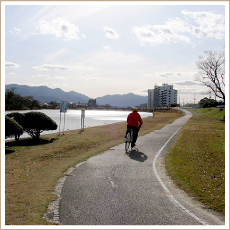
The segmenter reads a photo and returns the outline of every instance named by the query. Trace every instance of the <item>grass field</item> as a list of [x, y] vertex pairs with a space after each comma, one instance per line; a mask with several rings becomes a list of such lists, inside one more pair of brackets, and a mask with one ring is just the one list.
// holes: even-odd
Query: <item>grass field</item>
[[[13, 141], [7, 142], [5, 148], [6, 152], [5, 159], [5, 225], [41, 225], [50, 224], [43, 217], [47, 209], [49, 203], [56, 198], [53, 192], [57, 182], [69, 168], [77, 164], [118, 144], [123, 143], [126, 129], [126, 122], [85, 129], [83, 133], [78, 130], [65, 132], [65, 135], [49, 134], [51, 135], [42, 136], [38, 143], [30, 138], [21, 139], [18, 144]], [[144, 123], [139, 134], [144, 135], [156, 129], [160, 129], [166, 124], [170, 123], [183, 115], [180, 111], [175, 110], [171, 110], [166, 112], [159, 112], [153, 117], [143, 119]]]
[[193, 116], [183, 127], [179, 137], [167, 154], [166, 161], [166, 167], [170, 175], [182, 189], [203, 203], [209, 208], [223, 214], [225, 213], [225, 126], [224, 119], [225, 109], [214, 108], [212, 109], [194, 109], [190, 110], [193, 114]]

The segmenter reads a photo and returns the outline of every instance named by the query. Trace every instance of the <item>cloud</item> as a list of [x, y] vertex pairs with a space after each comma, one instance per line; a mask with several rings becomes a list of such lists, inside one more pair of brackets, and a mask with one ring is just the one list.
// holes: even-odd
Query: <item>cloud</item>
[[39, 30], [38, 34], [47, 34], [54, 35], [59, 38], [60, 37], [64, 37], [65, 42], [66, 41], [75, 39], [79, 39], [78, 34], [79, 30], [78, 27], [66, 20], [61, 18], [55, 18], [50, 21], [42, 20], [39, 22], [38, 29]]
[[15, 27], [9, 31], [11, 32], [9, 33], [19, 35], [21, 31], [22, 30], [16, 27]]
[[109, 46], [104, 46], [103, 49], [106, 50], [111, 50], [111, 47]]
[[149, 45], [154, 46], [158, 44], [174, 42], [175, 43], [180, 42], [180, 41], [189, 43], [190, 41], [189, 37], [186, 36], [180, 33], [184, 32], [188, 32], [189, 30], [186, 25], [184, 21], [178, 18], [174, 19], [170, 19], [163, 25], [155, 25], [139, 26], [135, 26], [133, 27], [133, 31], [136, 35], [140, 41], [143, 46], [146, 43], [151, 44]]
[[12, 62], [5, 62], [5, 67], [8, 68], [18, 68], [21, 66]]
[[181, 94], [190, 94], [190, 97], [194, 99], [194, 94], [197, 95], [203, 95], [203, 92], [205, 92], [199, 89], [193, 88], [180, 88], [179, 90], [178, 88], [178, 92], [179, 96]]
[[193, 35], [200, 38], [209, 37], [214, 37], [217, 39], [223, 39], [225, 35], [224, 16], [225, 15], [215, 14], [211, 12], [189, 12], [185, 10], [181, 12], [188, 18], [186, 19], [193, 19], [199, 25], [197, 26], [191, 26], [191, 31]]
[[119, 34], [114, 30], [110, 28], [106, 27], [104, 27], [105, 36], [108, 38], [112, 39], [116, 39], [119, 38]]
[[[189, 12], [183, 9], [182, 14], [185, 16], [186, 20], [183, 20], [177, 17], [174, 19], [169, 19], [165, 24], [157, 25], [133, 26], [133, 30], [132, 30], [140, 41], [142, 45], [148, 44], [154, 46], [159, 44], [170, 43], [175, 43], [182, 42], [191, 43], [191, 39], [187, 36], [190, 35], [201, 38], [210, 37], [214, 37], [217, 39], [223, 39], [225, 35], [224, 34], [225, 30], [224, 21], [224, 16], [219, 14], [215, 14], [211, 12]], [[194, 26], [195, 22], [198, 26]]]
[[46, 70], [44, 71], [51, 70], [66, 70], [70, 69], [70, 67], [61, 65], [53, 65], [49, 64], [45, 64], [41, 66], [33, 66], [33, 70], [34, 69], [41, 71]]
[[142, 96], [148, 96], [148, 90], [146, 89], [140, 89], [142, 90], [137, 90], [133, 92], [134, 94]]
[[204, 85], [202, 83], [193, 81], [176, 81], [172, 83], [174, 84], [184, 86], [184, 85], [188, 86], [199, 85]]
[[161, 77], [167, 78], [172, 77], [177, 77], [183, 75], [181, 73], [177, 72], [160, 72], [158, 73], [158, 72], [154, 74], [157, 75]]

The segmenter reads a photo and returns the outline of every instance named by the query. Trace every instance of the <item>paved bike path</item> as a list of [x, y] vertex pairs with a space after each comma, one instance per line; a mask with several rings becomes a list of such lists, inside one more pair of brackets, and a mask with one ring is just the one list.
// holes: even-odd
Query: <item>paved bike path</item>
[[144, 136], [138, 138], [137, 143], [138, 151], [133, 151], [126, 154], [124, 144], [118, 145], [103, 153], [90, 159], [70, 170], [71, 176], [67, 176], [60, 187], [60, 197], [54, 218], [59, 224], [66, 225], [208, 225], [224, 224], [223, 219], [204, 209], [201, 205], [194, 202], [189, 198], [180, 190], [175, 187], [170, 179], [165, 172], [163, 157], [165, 152], [175, 140], [181, 128], [192, 115], [187, 110], [185, 116], [162, 128]]

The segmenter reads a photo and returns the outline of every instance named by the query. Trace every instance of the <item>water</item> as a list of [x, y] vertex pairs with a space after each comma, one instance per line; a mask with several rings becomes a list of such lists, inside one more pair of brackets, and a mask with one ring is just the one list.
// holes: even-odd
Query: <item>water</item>
[[[58, 133], [60, 129], [61, 134], [62, 133], [69, 130], [77, 130], [81, 129], [81, 110], [68, 110], [66, 114], [62, 113], [61, 114], [61, 123], [60, 120], [60, 110], [32, 110], [44, 113], [48, 116], [50, 117], [57, 123], [58, 127], [56, 130], [46, 131], [42, 132], [41, 135], [54, 133]], [[85, 110], [84, 128], [85, 128], [104, 125], [121, 122], [126, 121], [127, 117], [130, 112], [131, 111], [100, 110]], [[142, 118], [146, 118], [147, 117], [152, 116], [152, 113], [143, 112], [139, 112]], [[28, 133], [24, 133], [24, 134], [20, 136], [20, 138], [29, 137]], [[22, 113], [30, 112], [30, 110], [26, 110], [28, 111], [16, 111]], [[5, 114], [12, 113], [11, 112], [7, 111], [9, 112], [5, 112]], [[14, 139], [12, 138], [8, 138], [7, 140]]]

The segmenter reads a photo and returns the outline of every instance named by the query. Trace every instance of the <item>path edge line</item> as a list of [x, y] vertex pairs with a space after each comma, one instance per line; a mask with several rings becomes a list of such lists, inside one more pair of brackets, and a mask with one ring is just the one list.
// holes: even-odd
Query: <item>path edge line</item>
[[167, 194], [167, 195], [172, 202], [181, 209], [195, 219], [200, 223], [203, 225], [208, 225], [207, 223], [198, 217], [190, 211], [183, 206], [172, 194], [169, 190], [167, 186], [164, 183], [158, 173], [156, 169], [156, 163], [157, 159], [163, 150], [169, 142], [177, 133], [181, 128], [181, 127], [177, 129], [172, 135], [165, 143], [157, 153], [154, 158], [153, 163], [153, 170], [158, 181], [161, 185]]

